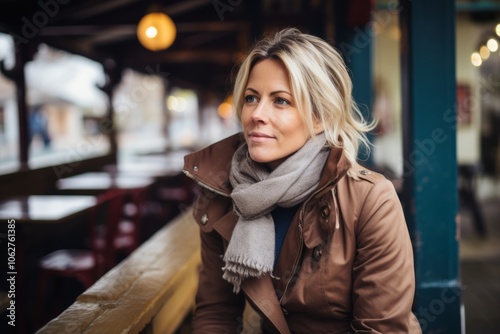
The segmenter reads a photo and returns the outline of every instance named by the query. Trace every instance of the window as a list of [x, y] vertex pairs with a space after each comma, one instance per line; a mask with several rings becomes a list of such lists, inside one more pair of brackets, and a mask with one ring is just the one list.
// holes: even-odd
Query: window
[[117, 139], [119, 155], [126, 156], [143, 153], [157, 152], [164, 151], [167, 146], [166, 131], [167, 127], [166, 118], [166, 108], [164, 103], [165, 89], [165, 85], [163, 80], [160, 76], [142, 74], [127, 68], [123, 73], [121, 81], [114, 93], [113, 100], [113, 106], [115, 114], [114, 121], [118, 130]]
[[[0, 73], [0, 174], [12, 172], [18, 169], [19, 165], [19, 141], [18, 112], [16, 98], [16, 87], [14, 83]], [[0, 61], [3, 61], [6, 68], [9, 69], [15, 65], [15, 60], [14, 41], [9, 35], [0, 33]]]
[[374, 47], [374, 84], [375, 92], [373, 106], [373, 116], [379, 120], [375, 133], [373, 155], [375, 164], [388, 175], [400, 177], [404, 175], [401, 117], [401, 85], [399, 53], [400, 35], [398, 9], [397, 3], [386, 1], [380, 3], [378, 9], [372, 12], [372, 23]]
[[170, 94], [167, 98], [167, 107], [169, 111], [169, 117], [168, 136], [170, 145], [173, 149], [194, 147], [198, 139], [199, 128], [198, 115], [198, 98], [194, 91], [186, 89], [175, 88], [171, 90]]
[[106, 154], [110, 149], [109, 141], [103, 121], [107, 110], [108, 100], [105, 94], [96, 86], [104, 83], [105, 78], [103, 69], [100, 64], [85, 58], [67, 53], [42, 44], [35, 55], [33, 60], [27, 63], [25, 67], [27, 90], [29, 144], [28, 163], [31, 168], [35, 168], [54, 165], [64, 164]]

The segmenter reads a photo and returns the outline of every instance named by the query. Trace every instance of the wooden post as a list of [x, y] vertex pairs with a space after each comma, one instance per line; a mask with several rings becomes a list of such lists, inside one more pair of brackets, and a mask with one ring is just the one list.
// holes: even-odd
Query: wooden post
[[456, 141], [456, 86], [455, 63], [455, 0], [434, 1], [430, 0], [402, 0], [400, 4], [400, 12], [402, 73], [404, 185], [403, 199], [406, 216], [413, 239], [415, 254], [417, 289], [414, 310], [421, 324], [424, 333], [461, 333], [461, 292], [459, 272], [459, 259], [456, 217], [458, 212]]
[[25, 71], [24, 69], [26, 64], [31, 58], [33, 54], [33, 49], [25, 45], [20, 44], [16, 46], [16, 59], [15, 66], [11, 69], [7, 70], [4, 65], [4, 61], [0, 61], [0, 70], [4, 76], [8, 78], [14, 82], [16, 86], [16, 97], [18, 112], [19, 144], [19, 157], [20, 169], [26, 169], [28, 165], [28, 154], [30, 142], [29, 141], [29, 125], [28, 116], [29, 112], [26, 100], [26, 94], [27, 90], [25, 76]]
[[109, 102], [108, 111], [106, 117], [101, 121], [100, 125], [100, 129], [104, 134], [108, 136], [110, 143], [111, 153], [116, 163], [118, 150], [117, 139], [117, 133], [116, 128], [114, 122], [114, 110], [112, 101], [113, 97], [114, 90], [121, 80], [122, 76], [122, 68], [116, 64], [114, 60], [109, 60], [109, 62], [104, 64], [104, 69], [107, 79], [106, 83], [102, 86], [97, 86], [107, 95]]

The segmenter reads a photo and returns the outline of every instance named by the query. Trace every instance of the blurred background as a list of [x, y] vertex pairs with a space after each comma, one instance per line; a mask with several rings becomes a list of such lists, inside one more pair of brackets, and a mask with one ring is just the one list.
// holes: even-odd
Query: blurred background
[[[17, 327], [8, 326], [4, 315], [0, 329], [32, 333], [68, 307], [102, 275], [131, 255], [134, 251], [187, 209], [198, 192], [182, 172], [183, 156], [241, 130], [231, 106], [231, 89], [237, 65], [259, 35], [292, 26], [325, 39], [341, 51], [353, 77], [355, 98], [367, 118], [378, 118], [379, 124], [370, 137], [374, 145], [371, 154], [360, 156], [361, 163], [384, 174], [392, 181], [404, 204], [417, 260], [417, 300], [414, 309], [426, 333], [499, 333], [500, 289], [500, 52], [500, 1], [486, 0], [429, 1], [361, 0], [262, 0], [256, 1], [242, 0], [101, 0], [0, 0], [0, 203], [2, 259], [2, 311], [8, 316], [9, 219], [16, 219]], [[190, 330], [181, 324], [190, 314], [181, 312], [175, 330]], [[56, 252], [77, 247], [90, 253], [82, 254]], [[442, 297], [449, 288], [454, 298]], [[426, 103], [437, 108], [418, 109]], [[427, 127], [432, 131], [422, 134], [419, 130]], [[424, 81], [419, 73], [430, 73]]]

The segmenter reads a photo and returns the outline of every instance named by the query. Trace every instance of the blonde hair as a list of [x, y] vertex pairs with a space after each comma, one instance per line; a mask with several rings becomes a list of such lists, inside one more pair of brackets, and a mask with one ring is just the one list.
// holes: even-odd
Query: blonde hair
[[[233, 106], [240, 120], [244, 101], [244, 93], [251, 70], [255, 64], [265, 59], [272, 59], [280, 61], [288, 71], [293, 95], [300, 114], [311, 136], [315, 135], [314, 126], [316, 120], [322, 125], [328, 144], [333, 147], [342, 147], [348, 160], [354, 167], [360, 145], [364, 145], [368, 151], [370, 148], [366, 133], [374, 128], [375, 124], [366, 122], [352, 96], [352, 82], [344, 62], [339, 52], [320, 38], [302, 33], [298, 29], [289, 28], [263, 38], [255, 44], [241, 64], [236, 77], [233, 93]], [[357, 179], [356, 173], [349, 171], [349, 175]]]

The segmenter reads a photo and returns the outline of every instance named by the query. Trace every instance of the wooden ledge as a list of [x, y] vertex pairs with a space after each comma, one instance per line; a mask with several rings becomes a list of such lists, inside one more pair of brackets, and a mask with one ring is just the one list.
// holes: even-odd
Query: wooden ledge
[[78, 300], [57, 317], [40, 329], [37, 333], [140, 333], [149, 323], [153, 333], [173, 333], [193, 306], [198, 282], [198, 269], [200, 261], [200, 249], [199, 229], [192, 217], [192, 210], [188, 210], [160, 230], [125, 260], [107, 273], [85, 292], [76, 299]]

